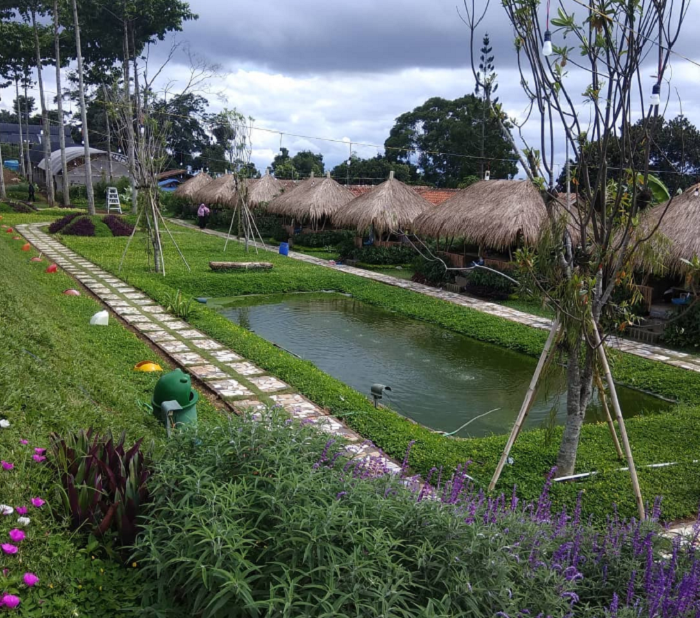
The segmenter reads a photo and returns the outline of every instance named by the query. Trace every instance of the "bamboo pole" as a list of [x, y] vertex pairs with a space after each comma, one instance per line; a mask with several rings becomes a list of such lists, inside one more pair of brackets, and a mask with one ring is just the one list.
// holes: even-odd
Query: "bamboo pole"
[[645, 519], [645, 509], [634, 461], [616, 391], [604, 346], [603, 346], [597, 324], [593, 321], [593, 329], [594, 341], [598, 350], [598, 354], [603, 368], [610, 392], [610, 396], [615, 414], [618, 422], [622, 442], [630, 473], [634, 493], [640, 518]]
[[515, 442], [532, 403], [538, 382], [543, 369], [550, 354], [552, 347], [560, 328], [560, 324], [558, 316], [554, 321], [534, 374], [519, 413], [491, 481], [488, 490], [493, 491], [505, 465], [510, 452]]
[[596, 372], [595, 378], [600, 400], [606, 416], [606, 421], [608, 425], [618, 457], [621, 461], [624, 457], [614, 425], [606, 400], [604, 386], [598, 372]]

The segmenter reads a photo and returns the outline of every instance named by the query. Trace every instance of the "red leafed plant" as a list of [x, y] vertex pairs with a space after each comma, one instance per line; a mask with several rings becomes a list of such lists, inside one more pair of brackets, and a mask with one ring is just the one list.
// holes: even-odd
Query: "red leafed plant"
[[52, 461], [60, 474], [62, 503], [71, 520], [72, 526], [77, 529], [85, 525], [93, 526], [91, 532], [99, 537], [111, 530], [116, 531], [121, 546], [131, 546], [135, 541], [139, 526], [139, 519], [143, 505], [150, 499], [147, 482], [151, 475], [150, 454], [142, 451], [142, 440], [138, 440], [129, 450], [125, 449], [125, 433], [121, 435], [119, 441], [115, 441], [112, 435], [100, 436], [91, 429], [77, 432], [64, 437], [55, 434], [51, 435], [51, 447]]

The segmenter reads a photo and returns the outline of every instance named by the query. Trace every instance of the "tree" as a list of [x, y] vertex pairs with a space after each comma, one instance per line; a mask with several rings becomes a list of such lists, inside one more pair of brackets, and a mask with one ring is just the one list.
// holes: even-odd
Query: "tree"
[[345, 161], [333, 168], [332, 175], [338, 182], [345, 183], [349, 180], [350, 184], [366, 184], [377, 185], [387, 180], [391, 171], [395, 172], [395, 178], [406, 183], [415, 182], [419, 179], [417, 169], [413, 165], [389, 161], [385, 156], [379, 155], [370, 159], [363, 159], [353, 154], [350, 165]]
[[[492, 95], [497, 91], [498, 87], [496, 80], [495, 68], [493, 63], [496, 58], [492, 55], [492, 48], [490, 44], [489, 34], [485, 34], [483, 38], [479, 67], [477, 74], [476, 85], [475, 91], [477, 95], [481, 93], [484, 104], [482, 110], [480, 144], [480, 161], [481, 179], [485, 178], [486, 164], [486, 121], [491, 112]], [[498, 99], [496, 98], [492, 100], [494, 105], [498, 103]], [[461, 184], [463, 184], [470, 181], [463, 178]]]
[[[537, 292], [555, 309], [556, 317], [537, 371], [546, 362], [548, 349], [556, 344], [566, 357], [567, 385], [567, 415], [557, 459], [557, 476], [573, 474], [584, 418], [598, 376], [605, 376], [631, 476], [632, 485], [641, 517], [645, 512], [632, 455], [603, 343], [606, 323], [622, 330], [633, 318], [629, 303], [614, 304], [611, 299], [618, 290], [635, 297], [634, 265], [642, 252], [651, 250], [655, 228], [639, 227], [639, 214], [648, 202], [653, 121], [659, 114], [659, 92], [686, 13], [686, 2], [640, 0], [631, 4], [593, 0], [575, 14], [560, 5], [550, 23], [557, 30], [543, 33], [537, 4], [527, 0], [504, 0], [503, 9], [514, 31], [523, 91], [530, 101], [532, 111], [527, 117], [538, 125], [539, 142], [518, 147], [512, 131], [502, 116], [496, 116], [502, 135], [509, 140], [531, 181], [541, 188], [549, 217], [538, 250], [519, 250], [518, 257], [527, 288]], [[559, 198], [555, 189], [555, 150], [563, 141], [577, 163], [578, 193], [575, 202]], [[638, 101], [638, 86], [646, 82], [642, 64], [650, 53], [658, 63], [649, 107]], [[476, 11], [476, 0], [464, 0], [471, 45], [483, 14]], [[527, 408], [527, 397], [490, 486], [495, 484]], [[578, 96], [581, 78], [588, 81], [583, 95], [591, 114], [580, 115]], [[620, 164], [614, 169], [608, 164], [608, 155], [617, 149]], [[633, 120], [641, 116], [641, 131], [632, 131]], [[542, 45], [546, 36], [554, 40], [553, 51]], [[569, 61], [581, 70], [569, 75]], [[644, 153], [643, 161], [636, 160], [640, 147]]]
[[156, 120], [163, 123], [169, 123], [169, 130], [166, 143], [166, 149], [171, 158], [171, 165], [177, 167], [185, 167], [194, 163], [196, 155], [203, 152], [207, 146], [209, 141], [204, 124], [208, 102], [204, 97], [190, 92], [183, 95], [176, 95], [169, 100], [159, 99], [153, 104], [153, 115]]
[[506, 178], [514, 176], [517, 172], [513, 147], [502, 135], [496, 115], [503, 115], [500, 106], [495, 102], [490, 103], [471, 94], [452, 101], [438, 97], [432, 98], [417, 108], [398, 117], [385, 144], [387, 158], [393, 162], [409, 163], [416, 161], [426, 181], [437, 186], [456, 188], [467, 176], [480, 175], [482, 158], [479, 145], [484, 131], [484, 149], [488, 154], [486, 164], [494, 178]]
[[274, 159], [271, 167], [274, 175], [278, 178], [291, 179], [306, 178], [312, 175], [312, 171], [315, 176], [322, 176], [325, 172], [325, 167], [322, 154], [317, 154], [310, 151], [300, 151], [294, 157], [290, 157], [288, 149], [282, 147], [280, 152]]

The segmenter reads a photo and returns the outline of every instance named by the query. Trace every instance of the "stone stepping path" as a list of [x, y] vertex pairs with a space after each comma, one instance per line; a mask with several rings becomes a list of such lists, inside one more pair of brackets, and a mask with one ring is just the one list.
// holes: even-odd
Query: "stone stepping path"
[[349, 440], [348, 453], [351, 457], [369, 461], [373, 465], [394, 473], [400, 472], [400, 466], [375, 447], [318, 406], [294, 391], [291, 387], [277, 377], [270, 375], [240, 355], [195, 329], [185, 322], [169, 314], [146, 295], [76, 254], [42, 230], [48, 223], [16, 225], [17, 230], [46, 257], [80, 282], [117, 316], [150, 341], [175, 362], [197, 378], [221, 399], [231, 405], [239, 414], [252, 412], [260, 416], [262, 411], [274, 407], [283, 409], [293, 418], [305, 423], [312, 423], [323, 432]]
[[[518, 310], [470, 297], [384, 274], [344, 265], [333, 265], [325, 260], [290, 250], [289, 257], [304, 262], [372, 280], [411, 291], [502, 318], [538, 329], [549, 330], [552, 324], [551, 320], [526, 313]], [[605, 343], [608, 347], [651, 360], [661, 362], [691, 371], [700, 372], [700, 357], [652, 345], [611, 336]], [[207, 229], [203, 230], [181, 219], [168, 219], [174, 223], [186, 228], [214, 236], [226, 238], [226, 233]], [[253, 246], [259, 249], [277, 253], [278, 249], [253, 241]], [[231, 237], [231, 241], [239, 241], [235, 237]]]

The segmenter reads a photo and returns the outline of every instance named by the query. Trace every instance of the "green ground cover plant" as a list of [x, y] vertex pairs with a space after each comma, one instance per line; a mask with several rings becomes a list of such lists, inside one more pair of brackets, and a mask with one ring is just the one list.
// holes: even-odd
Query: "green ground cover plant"
[[538, 498], [527, 505], [510, 492], [490, 499], [470, 483], [471, 465], [443, 475], [434, 470], [428, 487], [387, 475], [380, 462], [349, 462], [342, 457], [343, 447], [302, 426], [295, 425], [272, 413], [262, 424], [242, 421], [184, 432], [170, 443], [154, 474], [154, 500], [138, 547], [147, 585], [145, 616], [198, 616], [206, 618], [258, 616], [361, 617], [474, 617], [535, 616], [597, 618], [644, 616], [691, 617], [697, 609], [698, 559], [691, 545], [672, 544], [654, 527], [660, 504], [652, 506], [649, 522], [624, 521], [614, 514], [606, 524], [595, 528], [582, 517], [582, 507], [591, 497], [583, 495], [571, 511], [561, 513], [551, 508], [551, 477], [541, 480]]
[[[274, 262], [273, 271], [222, 274], [210, 271], [208, 261], [223, 254], [223, 240], [177, 227], [175, 236], [193, 271], [188, 273], [170, 242], [166, 242], [167, 279], [149, 272], [142, 249], [132, 248], [120, 276], [162, 303], [178, 289], [188, 296], [227, 297], [238, 295], [334, 290], [354, 295], [359, 300], [417, 319], [422, 319], [475, 338], [533, 356], [539, 356], [547, 333], [405, 290], [267, 253], [264, 260]], [[473, 460], [473, 474], [481, 484], [489, 479], [505, 442], [505, 436], [465, 440], [446, 438], [408, 421], [389, 409], [375, 410], [366, 397], [317, 369], [313, 364], [297, 359], [204, 306], [195, 305], [189, 319], [193, 325], [273, 373], [351, 426], [391, 455], [400, 458], [409, 442], [416, 439], [409, 461], [413, 470], [427, 475], [433, 467], [450, 470], [468, 460]], [[678, 462], [676, 467], [639, 470], [644, 496], [665, 495], [666, 501], [665, 515], [672, 518], [694, 515], [700, 495], [700, 476], [693, 462], [700, 438], [700, 376], [686, 370], [613, 351], [614, 374], [620, 382], [686, 403], [665, 415], [634, 418], [627, 423], [638, 466], [664, 462]], [[577, 469], [600, 472], [593, 479], [581, 485], [556, 484], [552, 492], [555, 503], [572, 505], [581, 487], [593, 498], [586, 502], [586, 511], [604, 517], [614, 501], [623, 513], [635, 513], [628, 475], [614, 471], [623, 464], [617, 460], [606, 425], [585, 425]], [[545, 443], [545, 431], [523, 432], [513, 451], [514, 465], [506, 467], [502, 481], [505, 486], [517, 483], [520, 495], [531, 498], [539, 491], [543, 476], [554, 464], [561, 428]], [[65, 243], [86, 257], [116, 274], [125, 239], [69, 239]], [[241, 246], [230, 242], [225, 259], [240, 260], [260, 259], [253, 253], [246, 255]]]
[[[64, 273], [46, 274], [47, 261], [31, 264], [29, 260], [38, 253], [21, 251], [22, 242], [4, 234], [0, 238], [0, 367], [0, 419], [10, 424], [0, 428], [0, 458], [14, 467], [10, 470], [0, 469], [0, 503], [14, 509], [27, 507], [30, 523], [22, 529], [27, 538], [17, 544], [17, 555], [0, 552], [0, 570], [9, 569], [0, 579], [0, 590], [21, 598], [17, 616], [47, 616], [62, 618], [78, 615], [100, 618], [121, 615], [139, 604], [142, 588], [142, 575], [130, 564], [126, 567], [111, 558], [109, 550], [88, 539], [88, 532], [71, 532], [67, 513], [62, 507], [56, 474], [42, 458], [43, 449], [49, 449], [51, 432], [65, 435], [90, 426], [101, 432], [126, 430], [129, 444], [143, 437], [161, 450], [165, 432], [138, 402], [149, 400], [158, 375], [133, 372], [133, 366], [141, 360], [154, 359], [167, 369], [168, 364], [134, 334], [113, 320], [108, 327], [90, 327], [87, 322], [100, 307], [90, 296], [68, 297], [61, 293], [77, 283]], [[0, 518], [0, 534], [6, 544], [10, 530], [18, 526], [19, 510]], [[199, 413], [205, 421], [219, 415], [209, 403], [202, 400]], [[40, 583], [30, 588], [22, 581], [25, 572], [37, 575]], [[16, 215], [10, 224], [37, 220], [36, 216]], [[31, 504], [34, 497], [46, 502], [40, 508]]]

